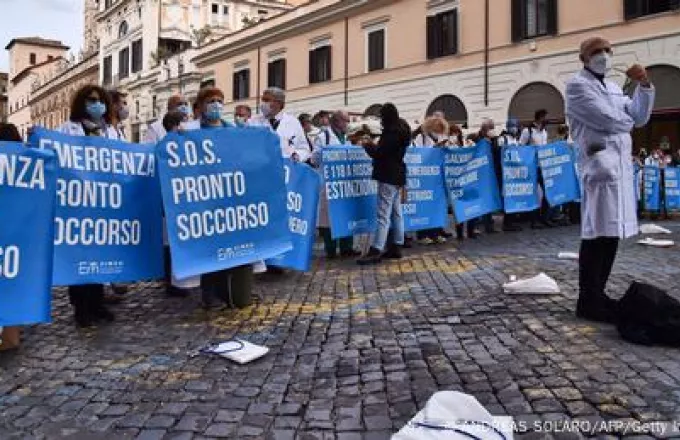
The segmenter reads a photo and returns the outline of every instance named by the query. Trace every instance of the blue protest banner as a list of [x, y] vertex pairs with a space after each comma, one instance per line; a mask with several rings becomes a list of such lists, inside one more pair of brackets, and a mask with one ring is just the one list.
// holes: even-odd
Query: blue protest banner
[[267, 264], [306, 272], [310, 269], [315, 236], [318, 202], [321, 179], [318, 173], [306, 164], [295, 163], [287, 159], [284, 162], [285, 181], [287, 188], [287, 206], [289, 217], [288, 226], [293, 249], [277, 257], [267, 260]]
[[55, 248], [53, 285], [75, 285], [92, 283], [127, 282], [163, 277], [163, 256], [161, 207], [153, 146], [135, 144], [98, 137], [70, 136], [36, 127], [31, 139], [32, 143], [42, 149], [49, 148], [56, 151], [58, 162], [56, 191], [57, 197], [54, 242]]
[[401, 206], [404, 218], [405, 231], [408, 232], [445, 227], [448, 223], [447, 212], [448, 205], [446, 196], [443, 172], [444, 150], [440, 148], [426, 148], [414, 147], [408, 149], [404, 159], [407, 167], [406, 202]]
[[658, 166], [644, 166], [643, 176], [644, 194], [644, 209], [650, 211], [660, 211], [660, 170]]
[[539, 147], [537, 152], [540, 169], [543, 179], [545, 196], [550, 206], [557, 206], [574, 201], [578, 200], [580, 196], [580, 192], [574, 159], [574, 149], [566, 142], [559, 142]]
[[0, 269], [0, 326], [24, 325], [50, 321], [53, 248], [52, 234], [53, 236], [55, 200], [56, 158], [53, 152], [26, 148], [23, 144], [0, 142]]
[[530, 212], [539, 208], [540, 204], [538, 190], [537, 176], [538, 172], [536, 154], [536, 148], [532, 146], [507, 146], [503, 148], [502, 160], [503, 174], [503, 191], [504, 209], [506, 213]]
[[477, 146], [445, 149], [444, 170], [446, 185], [450, 202], [454, 209], [457, 224], [497, 211], [502, 208], [499, 190], [493, 163], [490, 144], [486, 141], [480, 141]]
[[374, 232], [377, 228], [377, 182], [372, 179], [372, 160], [361, 147], [346, 145], [325, 147], [322, 152], [322, 164], [323, 176], [329, 208], [329, 215], [331, 226], [331, 234], [333, 239], [348, 237], [358, 234]]
[[286, 208], [286, 190], [279, 138], [269, 130], [246, 128], [229, 128], [225, 129], [200, 130], [169, 134], [157, 147], [160, 179], [175, 278], [181, 279], [247, 264], [281, 255], [292, 248], [288, 226], [288, 212]]
[[680, 209], [680, 168], [676, 167], [667, 167], [665, 170], [664, 180], [666, 209], [670, 211]]

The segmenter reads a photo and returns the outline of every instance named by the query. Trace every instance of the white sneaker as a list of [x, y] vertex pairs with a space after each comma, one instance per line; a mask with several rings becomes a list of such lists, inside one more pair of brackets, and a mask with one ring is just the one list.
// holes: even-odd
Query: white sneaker
[[440, 244], [444, 244], [448, 241], [447, 240], [446, 238], [442, 236], [438, 236], [436, 240], [437, 243]]
[[420, 244], [425, 245], [430, 245], [434, 244], [434, 240], [428, 237], [427, 237], [420, 240]]

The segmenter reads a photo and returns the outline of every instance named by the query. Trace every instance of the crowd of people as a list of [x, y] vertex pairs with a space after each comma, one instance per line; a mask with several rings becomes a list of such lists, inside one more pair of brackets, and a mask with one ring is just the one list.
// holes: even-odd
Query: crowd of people
[[[397, 108], [390, 102], [381, 106], [380, 118], [352, 119], [346, 111], [323, 112], [295, 116], [287, 111], [285, 91], [270, 87], [261, 94], [258, 112], [243, 104], [232, 109], [233, 119], [229, 122], [222, 117], [226, 112], [224, 92], [214, 87], [202, 88], [192, 106], [182, 95], [171, 96], [164, 116], [148, 128], [142, 142], [157, 143], [171, 131], [249, 126], [271, 130], [278, 135], [283, 156], [319, 169], [322, 149], [328, 145], [351, 144], [362, 147], [373, 160], [373, 179], [378, 182], [378, 229], [372, 236], [368, 251], [360, 255], [353, 237], [334, 240], [331, 236], [327, 202], [322, 185], [317, 225], [327, 258], [357, 258], [361, 265], [376, 264], [383, 259], [401, 258], [402, 248], [411, 246], [414, 239], [425, 245], [445, 242], [455, 234], [443, 229], [419, 231], [414, 237], [406, 237], [401, 209], [407, 179], [404, 157], [409, 147], [458, 147], [472, 145], [481, 140], [490, 141], [498, 184], [502, 184], [502, 147], [513, 145], [542, 146], [555, 139], [570, 142], [570, 128], [560, 125], [556, 138], [550, 139], [547, 130], [548, 112], [538, 108], [533, 122], [523, 127], [516, 118], [509, 118], [503, 130], [498, 134], [493, 120], [484, 118], [478, 131], [470, 132], [467, 128], [447, 120], [443, 112], [434, 112], [414, 131], [400, 115]], [[81, 87], [73, 97], [69, 119], [58, 129], [63, 133], [82, 136], [102, 136], [110, 139], [127, 140], [123, 122], [129, 115], [125, 93], [107, 91], [95, 85]], [[192, 289], [200, 289], [204, 306], [208, 308], [246, 304], [252, 284], [253, 273], [266, 271], [280, 273], [280, 269], [268, 268], [261, 262], [203, 275], [200, 279], [174, 280], [170, 273], [170, 255], [166, 251], [167, 293], [173, 296], [187, 296]], [[75, 321], [81, 328], [114, 318], [106, 303], [123, 299], [125, 286], [112, 286], [113, 295], [105, 295], [104, 285], [69, 286], [69, 295], [75, 311]], [[580, 208], [574, 203], [559, 207], [549, 207], [540, 190], [541, 208], [527, 215], [503, 214], [502, 230], [506, 232], [522, 231], [520, 223], [525, 220], [533, 230], [579, 222]], [[605, 87], [610, 87], [603, 79], [607, 54], [611, 55], [610, 45], [602, 39], [582, 44], [581, 53], [586, 80], [593, 76]], [[463, 225], [453, 220], [457, 239], [476, 238], [481, 232], [478, 225], [488, 234], [497, 232], [493, 214], [489, 214]], [[607, 260], [613, 261], [611, 246], [600, 241], [598, 232], [591, 233], [589, 226], [583, 230], [586, 259], [595, 258], [604, 248]], [[602, 288], [582, 279], [581, 292], [592, 290], [594, 308], [588, 316], [601, 317], [604, 301]], [[588, 126], [587, 115], [573, 112], [573, 118], [580, 125], [571, 131], [577, 143]], [[680, 155], [668, 160], [655, 151], [651, 156], [638, 158], [642, 163], [680, 163]], [[0, 130], [4, 139], [21, 140], [16, 131], [5, 125]], [[604, 150], [603, 146], [586, 144], [585, 158]], [[592, 92], [577, 82], [575, 96], [579, 99]], [[632, 73], [637, 81], [647, 80], [643, 70]], [[575, 109], [598, 104], [576, 100]], [[598, 280], [606, 279], [609, 268], [595, 274]], [[588, 180], [590, 170], [587, 159], [582, 178]], [[619, 232], [607, 230], [605, 235], [619, 237]], [[593, 207], [594, 215], [601, 216], [600, 207]], [[581, 271], [591, 277], [592, 268]], [[596, 107], [594, 113], [607, 111]], [[590, 216], [583, 221], [593, 222]]]

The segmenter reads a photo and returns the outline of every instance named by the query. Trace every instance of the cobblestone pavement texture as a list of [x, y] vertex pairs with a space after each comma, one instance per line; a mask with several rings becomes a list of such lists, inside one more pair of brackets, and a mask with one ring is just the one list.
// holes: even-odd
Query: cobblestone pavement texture
[[[620, 340], [613, 326], [588, 323], [574, 317], [578, 264], [557, 259], [558, 251], [578, 251], [578, 229], [574, 227], [535, 232], [490, 235], [464, 242], [409, 250], [405, 259], [363, 269], [352, 262], [317, 259], [312, 272], [258, 280], [256, 287], [264, 299], [245, 311], [204, 312], [196, 298], [168, 299], [157, 284], [141, 285], [116, 307], [117, 322], [94, 331], [76, 330], [63, 290], [55, 291], [54, 324], [27, 328], [20, 351], [0, 355], [0, 439], [28, 438], [73, 439], [196, 439], [211, 438], [316, 439], [389, 439], [437, 390], [460, 390], [474, 395], [493, 415], [510, 415], [530, 430], [515, 437], [531, 439], [575, 439], [588, 436], [581, 432], [540, 433], [561, 421], [579, 422], [580, 426], [610, 427], [594, 437], [606, 439], [628, 434], [637, 439], [680, 436], [673, 424], [643, 425], [634, 422], [669, 422], [680, 418], [680, 350], [633, 346]], [[633, 279], [647, 280], [665, 288], [678, 287], [680, 255], [677, 249], [652, 249], [629, 242], [623, 245], [609, 286], [611, 294], [620, 297]], [[270, 347], [269, 355], [251, 364], [240, 366], [218, 357], [190, 354], [207, 343], [238, 337]], [[499, 286], [511, 275], [533, 276], [542, 270], [557, 280], [564, 293], [550, 296], [503, 295]], [[664, 223], [674, 231], [673, 237], [680, 241], [680, 223]]]

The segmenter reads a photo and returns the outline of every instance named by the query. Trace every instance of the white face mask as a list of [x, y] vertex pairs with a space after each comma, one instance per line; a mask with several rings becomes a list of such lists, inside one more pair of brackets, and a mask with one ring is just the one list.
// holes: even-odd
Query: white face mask
[[272, 110], [271, 103], [269, 102], [262, 102], [260, 105], [260, 110], [263, 115], [263, 116], [268, 117], [272, 116], [271, 114]]
[[126, 120], [129, 116], [129, 108], [126, 106], [122, 106], [119, 110], [118, 112], [119, 118], [122, 121]]
[[604, 52], [592, 56], [588, 62], [587, 66], [594, 72], [600, 75], [604, 75], [612, 68], [612, 64], [613, 60], [612, 55]]

